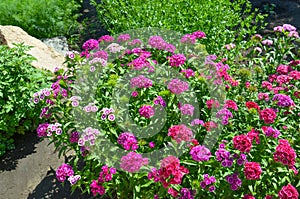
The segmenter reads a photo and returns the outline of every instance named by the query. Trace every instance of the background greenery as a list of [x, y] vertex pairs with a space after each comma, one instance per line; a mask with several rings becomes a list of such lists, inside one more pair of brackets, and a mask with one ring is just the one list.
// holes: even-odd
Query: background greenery
[[99, 18], [103, 23], [108, 31], [113, 35], [131, 29], [146, 27], [153, 27], [164, 28], [184, 33], [190, 33], [199, 30], [206, 32], [207, 38], [204, 42], [207, 46], [208, 53], [215, 53], [216, 50], [221, 48], [226, 44], [234, 42], [236, 43], [241, 42], [244, 38], [257, 32], [259, 26], [264, 27], [263, 20], [265, 16], [258, 14], [258, 10], [253, 10], [251, 4], [248, 0], [238, 0], [234, 1], [226, 0], [103, 0], [98, 5], [95, 0], [91, 2], [96, 6]]
[[0, 0], [0, 25], [13, 25], [18, 26], [25, 30], [29, 34], [35, 37], [40, 38], [50, 38], [56, 36], [67, 36], [71, 34], [76, 29], [79, 24], [77, 21], [79, 14], [78, 10], [81, 6], [82, 0], [17, 0]]
[[30, 100], [34, 92], [44, 88], [48, 87], [51, 78], [49, 73], [35, 68], [31, 66], [31, 63], [35, 58], [25, 53], [30, 47], [20, 44], [11, 49], [6, 46], [0, 46], [0, 69], [1, 73], [0, 80], [0, 157], [4, 154], [6, 150], [14, 148], [12, 136], [17, 133], [23, 134], [27, 131], [32, 131], [39, 122], [39, 115], [41, 110], [41, 106], [33, 106]]

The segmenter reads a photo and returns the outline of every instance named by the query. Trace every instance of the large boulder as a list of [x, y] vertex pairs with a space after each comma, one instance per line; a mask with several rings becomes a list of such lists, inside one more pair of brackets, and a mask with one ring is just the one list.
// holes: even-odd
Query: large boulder
[[29, 35], [23, 30], [19, 27], [13, 26], [1, 26], [0, 24], [0, 45], [6, 45], [10, 47], [10, 48], [14, 46], [13, 45], [15, 42], [17, 44], [24, 43], [24, 45], [32, 46], [34, 48], [32, 48], [27, 52], [36, 58], [38, 60], [32, 62], [32, 65], [37, 68], [41, 68], [49, 70], [53, 72], [56, 67], [62, 68], [63, 66], [64, 59], [64, 55], [59, 53], [51, 47], [47, 45], [38, 39], [35, 38]]

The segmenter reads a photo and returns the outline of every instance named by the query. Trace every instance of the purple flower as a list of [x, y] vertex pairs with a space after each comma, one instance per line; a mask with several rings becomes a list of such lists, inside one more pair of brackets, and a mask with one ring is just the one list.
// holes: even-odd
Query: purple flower
[[47, 136], [47, 132], [49, 124], [47, 123], [42, 123], [44, 124], [39, 124], [39, 127], [38, 125], [37, 131], [38, 137], [43, 137]]
[[272, 100], [275, 101], [277, 101], [277, 106], [283, 107], [294, 106], [295, 104], [291, 98], [287, 95], [281, 94], [275, 94], [275, 95]]

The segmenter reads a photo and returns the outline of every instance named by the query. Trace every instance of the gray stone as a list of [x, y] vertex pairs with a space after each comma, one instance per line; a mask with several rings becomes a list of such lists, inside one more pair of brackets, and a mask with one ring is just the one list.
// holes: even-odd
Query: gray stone
[[42, 39], [42, 42], [51, 47], [55, 49], [55, 50], [63, 55], [65, 55], [69, 50], [69, 49], [66, 37], [60, 36], [56, 37], [47, 39]]
[[57, 52], [54, 48], [50, 47], [45, 44], [40, 40], [29, 35], [23, 30], [19, 27], [13, 26], [1, 26], [0, 24], [0, 45], [6, 45], [11, 48], [15, 45], [12, 44], [18, 44], [23, 43], [23, 44], [28, 46], [32, 46], [32, 48], [26, 53], [30, 54], [38, 60], [32, 62], [32, 66], [49, 70], [53, 72], [56, 67], [61, 68], [65, 68], [63, 64], [65, 60], [64, 55], [61, 54]]

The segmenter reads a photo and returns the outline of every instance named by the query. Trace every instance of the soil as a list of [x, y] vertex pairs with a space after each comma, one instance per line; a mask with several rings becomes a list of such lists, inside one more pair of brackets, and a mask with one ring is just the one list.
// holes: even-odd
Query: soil
[[[86, 199], [93, 198], [89, 194], [83, 194], [77, 190], [72, 194], [69, 183], [65, 183], [65, 186], [56, 180], [55, 174], [55, 170], [64, 162], [64, 158], [58, 158], [58, 153], [54, 151], [53, 145], [48, 145], [48, 140], [42, 140], [37, 137], [35, 131], [21, 136], [19, 135], [15, 137], [15, 142], [16, 148], [3, 156], [0, 161], [0, 198], [7, 199], [22, 199], [26, 198], [31, 199], [42, 199], [46, 198], [57, 199]], [[259, 8], [263, 12], [267, 12], [274, 11], [268, 18], [269, 25], [265, 31], [266, 34], [276, 26], [281, 25], [285, 23], [289, 23], [295, 26], [300, 30], [300, 0], [252, 0], [253, 6]], [[79, 41], [82, 43], [89, 38], [97, 38], [108, 33], [101, 25], [101, 23], [97, 17], [97, 13], [94, 7], [90, 6], [89, 0], [84, 0], [82, 11], [80, 12], [84, 15], [78, 20], [83, 21], [85, 18], [86, 28]], [[275, 4], [274, 9], [268, 10], [266, 5]]]

